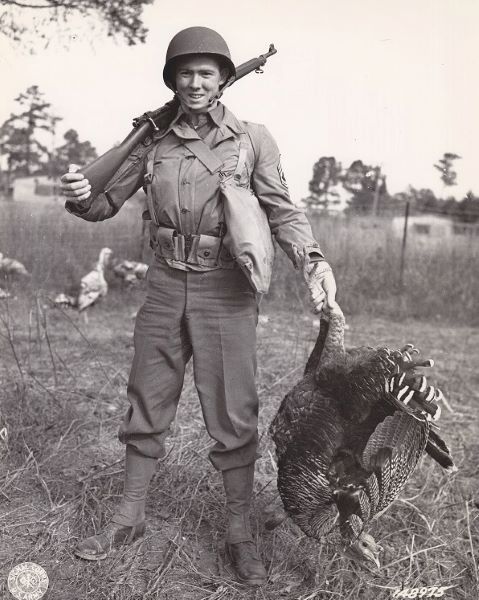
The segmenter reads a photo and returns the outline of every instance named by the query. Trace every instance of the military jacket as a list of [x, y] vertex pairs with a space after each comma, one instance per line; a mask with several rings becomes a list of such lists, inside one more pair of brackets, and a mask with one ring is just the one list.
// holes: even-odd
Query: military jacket
[[209, 114], [214, 124], [203, 138], [189, 125], [181, 108], [167, 129], [147, 139], [136, 147], [107, 184], [104, 193], [81, 202], [67, 200], [66, 207], [69, 212], [86, 220], [97, 221], [113, 217], [129, 197], [146, 184], [145, 177], [151, 182], [154, 218], [160, 226], [174, 229], [182, 234], [205, 234], [211, 236], [220, 236], [224, 213], [220, 192], [220, 182], [235, 171], [238, 161], [240, 145], [248, 147], [242, 171], [237, 177], [237, 184], [251, 189], [266, 212], [272, 235], [297, 268], [299, 256], [306, 252], [313, 258], [323, 257], [319, 245], [313, 237], [310, 225], [304, 212], [291, 201], [280, 161], [280, 154], [276, 143], [265, 126], [238, 120], [223, 104], [219, 103]]

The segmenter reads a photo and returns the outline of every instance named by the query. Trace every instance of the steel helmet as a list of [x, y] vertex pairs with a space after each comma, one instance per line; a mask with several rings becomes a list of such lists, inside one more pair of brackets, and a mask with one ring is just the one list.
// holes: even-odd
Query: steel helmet
[[183, 30], [177, 33], [172, 39], [168, 45], [163, 73], [163, 78], [165, 83], [170, 89], [175, 90], [175, 79], [174, 66], [176, 58], [194, 54], [204, 54], [211, 55], [218, 58], [221, 66], [228, 69], [228, 79], [236, 74], [235, 67], [231, 59], [230, 51], [223, 37], [210, 28], [198, 26], [194, 26]]

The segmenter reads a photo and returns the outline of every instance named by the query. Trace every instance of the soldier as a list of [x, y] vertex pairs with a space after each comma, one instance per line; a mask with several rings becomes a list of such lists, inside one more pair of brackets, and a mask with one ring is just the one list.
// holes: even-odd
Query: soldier
[[144, 185], [147, 190], [152, 245], [156, 254], [147, 276], [147, 297], [137, 316], [134, 335], [135, 352], [128, 387], [129, 408], [118, 436], [126, 446], [124, 495], [109, 525], [98, 534], [79, 542], [76, 555], [89, 560], [104, 559], [115, 544], [133, 541], [144, 532], [146, 492], [158, 459], [164, 455], [164, 442], [175, 415], [187, 362], [194, 358], [194, 377], [208, 433], [216, 441], [208, 456], [215, 468], [222, 472], [226, 501], [227, 520], [226, 549], [239, 580], [250, 585], [263, 585], [267, 574], [254, 544], [249, 520], [258, 437], [257, 428], [258, 400], [255, 388], [257, 297], [250, 281], [222, 243], [227, 227], [220, 190], [222, 181], [233, 176], [238, 188], [254, 194], [266, 212], [271, 232], [297, 268], [307, 265], [304, 271], [317, 313], [326, 301], [333, 306], [336, 287], [330, 266], [326, 263], [303, 212], [291, 202], [281, 167], [278, 147], [265, 126], [239, 121], [218, 99], [223, 84], [236, 73], [228, 47], [219, 33], [204, 27], [192, 27], [179, 32], [169, 43], [163, 74], [165, 84], [174, 91], [179, 104], [178, 112], [168, 127], [136, 147], [101, 193], [92, 198], [88, 181], [78, 171], [61, 177], [68, 212], [92, 222], [112, 217], [132, 194]]

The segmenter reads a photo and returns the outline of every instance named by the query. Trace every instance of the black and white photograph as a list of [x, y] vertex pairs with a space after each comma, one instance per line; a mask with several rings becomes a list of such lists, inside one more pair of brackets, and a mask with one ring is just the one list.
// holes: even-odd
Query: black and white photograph
[[479, 280], [479, 0], [245, 0], [240, 3], [218, 0], [0, 0], [0, 565], [0, 598], [7, 600], [381, 600], [420, 598], [470, 600], [479, 597], [479, 424]]

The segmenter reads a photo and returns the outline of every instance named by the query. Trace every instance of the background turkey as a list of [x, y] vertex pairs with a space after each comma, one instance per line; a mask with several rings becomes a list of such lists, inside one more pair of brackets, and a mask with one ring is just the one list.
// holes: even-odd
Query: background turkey
[[112, 250], [106, 247], [101, 249], [98, 260], [95, 265], [94, 269], [82, 277], [77, 302], [78, 310], [83, 311], [96, 302], [100, 298], [106, 295], [108, 291], [108, 285], [104, 275], [104, 272], [112, 254]]
[[6, 257], [0, 252], [0, 275], [2, 278], [15, 277], [30, 277], [30, 273], [29, 273], [24, 265], [19, 261], [15, 259]]
[[[425, 451], [445, 469], [455, 470], [448, 448], [436, 432], [434, 421], [439, 418], [441, 392], [428, 385], [425, 376], [418, 373], [418, 368], [433, 366], [433, 361], [418, 359], [419, 351], [410, 345], [400, 350], [364, 347], [344, 350], [344, 317], [338, 306], [321, 319], [318, 338], [306, 366], [303, 378], [285, 397], [270, 427], [270, 433], [276, 445], [278, 472], [278, 488], [286, 513], [308, 536], [337, 544], [344, 553], [353, 559], [372, 562], [379, 566], [378, 556], [381, 548], [365, 530], [365, 526], [388, 508], [398, 495]], [[272, 527], [279, 522], [272, 519], [266, 526]]]
[[115, 275], [123, 280], [127, 285], [134, 285], [145, 279], [148, 267], [146, 263], [128, 260], [115, 260], [112, 266], [112, 269]]
[[67, 294], [63, 293], [58, 293], [53, 300], [53, 304], [55, 307], [68, 308], [73, 308], [77, 306], [78, 302], [78, 298], [72, 295]]

